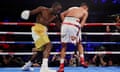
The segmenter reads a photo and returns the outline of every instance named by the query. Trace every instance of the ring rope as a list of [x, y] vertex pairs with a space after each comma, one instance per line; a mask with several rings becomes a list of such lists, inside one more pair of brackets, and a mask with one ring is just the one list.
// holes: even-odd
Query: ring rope
[[[111, 33], [113, 32], [109, 33], [101, 32], [102, 33], [93, 32], [95, 33], [89, 32], [83, 32], [82, 35], [120, 35], [120, 33]], [[0, 32], [0, 34], [5, 34], [18, 35], [31, 35], [33, 33], [29, 32]], [[48, 32], [48, 35], [60, 35], [62, 33], [58, 32]]]
[[[0, 34], [5, 34], [18, 35], [31, 35], [33, 33], [31, 32], [0, 32]], [[48, 35], [60, 35], [60, 32], [48, 32]]]
[[[32, 41], [0, 41], [1, 44], [6, 44], [4, 43], [9, 44], [34, 44], [34, 42]], [[55, 42], [50, 42], [53, 44], [62, 44], [58, 41], [53, 41]]]
[[[35, 24], [36, 23], [29, 23], [19, 22], [21, 23], [13, 22], [0, 22], [0, 25], [21, 25], [25, 26], [23, 25], [27, 26], [30, 25], [31, 26]], [[0, 53], [0, 55], [30, 55], [34, 54], [31, 52], [23, 52], [25, 53], [21, 52], [23, 53], [17, 52], [7, 52], [5, 53]], [[4, 43], [15, 44], [32, 44], [35, 43], [30, 41], [24, 42], [26, 41], [22, 42], [24, 41], [0, 41], [0, 43]], [[112, 23], [88, 23], [90, 24], [85, 24], [85, 26], [98, 26], [113, 25], [120, 25], [120, 24]], [[85, 54], [120, 54], [120, 52], [105, 52], [107, 51], [99, 52], [97, 51], [93, 52], [89, 51], [91, 52], [86, 52], [85, 50]], [[120, 42], [81, 42], [84, 44], [120, 44]], [[88, 32], [82, 34], [89, 35], [119, 35], [119, 33], [86, 33]], [[28, 34], [26, 35], [31, 35], [31, 33], [19, 32], [20, 33], [16, 32], [4, 32], [0, 33], [1, 34], [26, 34], [24, 35]], [[60, 52], [51, 52], [51, 54], [60, 54]], [[66, 52], [66, 54], [74, 54], [74, 52]], [[60, 42], [51, 42], [54, 44], [60, 44]], [[59, 33], [54, 33], [54, 35], [61, 34]], [[52, 32], [51, 34], [53, 34]]]
[[[30, 22], [0, 22], [0, 25], [19, 25], [28, 26], [32, 26], [36, 24], [34, 23], [30, 23], [32, 22], [28, 23]], [[112, 25], [120, 25], [120, 23], [88, 23], [84, 25], [87, 26], [99, 26]], [[52, 23], [51, 22], [51, 24], [52, 24]]]
[[34, 23], [22, 22], [0, 22], [0, 25], [15, 25], [28, 26], [32, 26], [36, 24]]
[[[85, 51], [84, 54], [120, 54], [120, 52], [118, 51]], [[32, 55], [36, 52], [1, 52], [0, 55]], [[60, 54], [60, 52], [52, 52], [49, 54], [53, 55]], [[74, 54], [76, 52], [66, 52], [66, 54]], [[78, 52], [77, 51], [77, 53], [78, 53]]]
[[[0, 41], [1, 44], [6, 44], [4, 43], [11, 44], [34, 44], [34, 42], [32, 41]], [[120, 44], [120, 42], [82, 42], [82, 44]], [[59, 41], [54, 41], [50, 43], [54, 44], [61, 44], [61, 42]]]
[[81, 34], [86, 35], [120, 35], [120, 33], [116, 33], [118, 32], [115, 33], [111, 32], [108, 33], [104, 32], [96, 33], [98, 32], [91, 33], [93, 32], [84, 32]]

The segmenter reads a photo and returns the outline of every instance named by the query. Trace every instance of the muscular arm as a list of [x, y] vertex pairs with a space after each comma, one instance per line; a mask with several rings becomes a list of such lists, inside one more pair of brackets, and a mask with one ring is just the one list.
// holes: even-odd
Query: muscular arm
[[56, 19], [57, 16], [56, 15], [48, 19], [48, 21], [49, 23], [53, 21], [55, 19]]
[[83, 27], [86, 21], [88, 16], [88, 12], [85, 12], [85, 13], [80, 24], [81, 24], [81, 27]]
[[60, 14], [62, 20], [63, 22], [64, 18], [68, 12], [68, 11], [69, 10], [65, 11]]
[[34, 15], [39, 13], [44, 9], [46, 9], [44, 7], [40, 6], [38, 7], [37, 8], [30, 11], [30, 15]]
[[42, 11], [46, 9], [47, 9], [47, 8], [40, 6], [38, 7], [37, 8], [30, 11], [31, 10], [26, 10], [22, 11], [21, 16], [22, 19], [27, 20], [29, 19], [30, 15], [33, 15], [38, 14]]

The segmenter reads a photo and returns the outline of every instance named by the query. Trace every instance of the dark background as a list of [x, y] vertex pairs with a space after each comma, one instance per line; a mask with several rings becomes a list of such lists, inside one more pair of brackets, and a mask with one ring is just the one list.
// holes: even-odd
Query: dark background
[[[50, 7], [53, 2], [57, 1], [61, 3], [63, 7], [63, 11], [64, 10], [71, 6], [79, 6], [80, 4], [80, 3], [84, 2], [88, 3], [89, 7], [89, 17], [87, 21], [88, 22], [114, 22], [113, 17], [109, 17], [109, 15], [120, 13], [120, 0], [1, 0], [0, 3], [0, 21], [21, 21], [20, 16], [21, 11], [26, 10], [24, 9], [28, 9], [31, 10], [39, 6], [45, 6]], [[34, 22], [34, 18], [29, 21], [32, 21], [33, 20]]]

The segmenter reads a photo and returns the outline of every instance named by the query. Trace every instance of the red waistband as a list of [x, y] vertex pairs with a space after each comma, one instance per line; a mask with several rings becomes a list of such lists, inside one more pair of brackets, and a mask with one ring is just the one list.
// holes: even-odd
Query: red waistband
[[63, 22], [65, 23], [61, 23], [64, 24], [74, 26], [78, 28], [79, 30], [80, 28], [80, 26], [72, 23]]

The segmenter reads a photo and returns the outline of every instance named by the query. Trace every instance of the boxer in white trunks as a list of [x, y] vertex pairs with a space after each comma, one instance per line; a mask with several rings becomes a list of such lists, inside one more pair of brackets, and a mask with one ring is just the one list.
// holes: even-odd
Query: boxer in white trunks
[[67, 44], [68, 43], [73, 43], [77, 45], [79, 53], [80, 53], [80, 62], [83, 67], [87, 67], [89, 66], [85, 63], [84, 56], [84, 51], [81, 41], [81, 29], [84, 25], [88, 16], [88, 5], [86, 3], [82, 3], [80, 7], [72, 7], [62, 13], [61, 14], [61, 18], [63, 22], [62, 24], [61, 31], [62, 35], [61, 33], [61, 40], [62, 46], [61, 53], [60, 66], [58, 72], [64, 72], [64, 61], [65, 55]]

